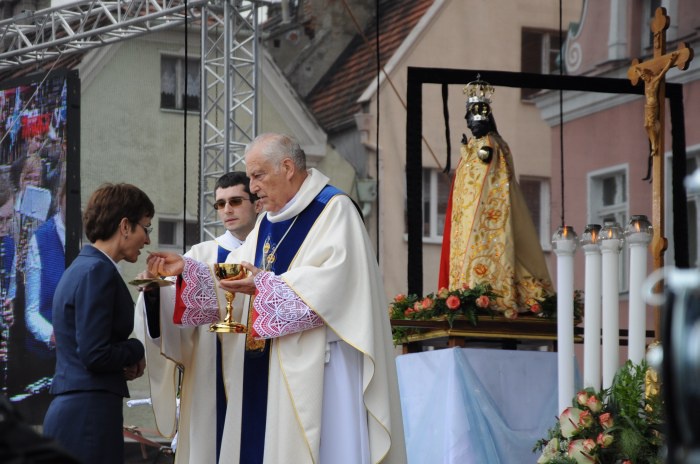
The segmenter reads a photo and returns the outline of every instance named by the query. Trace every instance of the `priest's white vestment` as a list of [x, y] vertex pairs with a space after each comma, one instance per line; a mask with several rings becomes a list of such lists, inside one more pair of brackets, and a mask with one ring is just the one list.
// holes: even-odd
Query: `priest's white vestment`
[[[406, 463], [406, 457], [396, 372], [387, 302], [374, 252], [360, 214], [347, 195], [335, 195], [330, 199], [311, 226], [286, 271], [278, 276], [297, 298], [322, 320], [322, 326], [274, 337], [270, 349], [269, 380], [264, 455], [265, 464], [291, 463], [358, 464], [357, 452], [349, 456], [326, 445], [346, 428], [356, 431], [361, 425], [348, 423], [347, 414], [334, 415], [335, 409], [342, 406], [361, 410], [368, 431], [360, 441], [369, 462]], [[263, 219], [273, 223], [293, 219], [312, 203], [328, 183], [328, 178], [318, 171], [311, 169], [299, 192], [279, 213], [262, 216], [244, 244], [229, 255], [228, 262], [256, 262], [256, 249], [266, 238], [259, 236]], [[216, 285], [209, 272], [195, 271], [189, 277], [187, 267], [182, 276], [187, 285], [197, 286], [197, 298], [183, 300], [189, 313], [184, 319], [201, 320], [203, 308], [194, 307], [203, 300], [202, 294]], [[337, 387], [333, 364], [351, 361], [355, 356], [358, 382], [356, 388], [343, 391]], [[221, 455], [230, 454], [233, 462], [237, 462], [240, 433], [225, 431]], [[229, 407], [240, 404], [241, 378], [227, 377], [233, 382], [226, 384]], [[233, 312], [238, 321], [246, 321], [249, 304], [246, 300], [244, 314]], [[229, 335], [241, 339], [246, 337]]]

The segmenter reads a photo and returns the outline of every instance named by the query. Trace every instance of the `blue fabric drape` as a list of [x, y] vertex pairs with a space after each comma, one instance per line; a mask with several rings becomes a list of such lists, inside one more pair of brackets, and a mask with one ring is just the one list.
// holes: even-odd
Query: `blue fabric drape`
[[440, 463], [480, 464], [535, 463], [539, 456], [531, 452], [536, 440], [544, 437], [558, 415], [557, 376], [557, 353], [549, 352], [465, 348], [457, 348], [404, 355], [396, 358], [409, 464]]

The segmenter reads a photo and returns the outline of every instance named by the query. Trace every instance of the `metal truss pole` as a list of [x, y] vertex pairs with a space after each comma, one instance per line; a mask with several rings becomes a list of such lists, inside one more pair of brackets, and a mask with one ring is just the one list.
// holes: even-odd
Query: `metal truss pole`
[[208, 0], [82, 0], [61, 6], [37, 11], [31, 11], [0, 21], [0, 70], [57, 58], [63, 55], [95, 48], [181, 25], [186, 20], [192, 21], [199, 17], [199, 9], [208, 5]]
[[245, 147], [257, 133], [257, 70], [258, 52], [257, 27], [257, 8], [255, 2], [238, 0], [213, 1], [202, 11], [201, 90], [202, 109], [201, 118], [201, 202], [200, 206], [201, 240], [211, 239], [224, 232], [213, 207], [215, 182], [223, 173], [235, 170], [245, 170], [243, 159]]

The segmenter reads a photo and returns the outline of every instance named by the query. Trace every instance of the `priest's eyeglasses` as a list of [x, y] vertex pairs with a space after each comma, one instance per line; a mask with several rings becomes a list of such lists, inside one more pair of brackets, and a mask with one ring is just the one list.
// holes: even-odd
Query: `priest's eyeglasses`
[[227, 203], [232, 207], [239, 206], [245, 201], [252, 201], [248, 198], [240, 197], [231, 197], [226, 200], [222, 199], [216, 201], [213, 205], [214, 209], [218, 210], [224, 208]]

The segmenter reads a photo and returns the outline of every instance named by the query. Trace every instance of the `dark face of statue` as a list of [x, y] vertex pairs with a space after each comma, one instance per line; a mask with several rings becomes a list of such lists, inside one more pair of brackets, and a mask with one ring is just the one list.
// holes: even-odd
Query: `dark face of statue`
[[486, 102], [482, 101], [468, 103], [467, 110], [465, 117], [467, 121], [467, 125], [474, 137], [479, 138], [484, 136], [491, 131], [495, 131], [495, 127], [493, 124], [490, 105]]
[[483, 137], [489, 132], [491, 125], [489, 119], [479, 119], [469, 110], [466, 115], [467, 126], [472, 133], [474, 137], [479, 138]]

